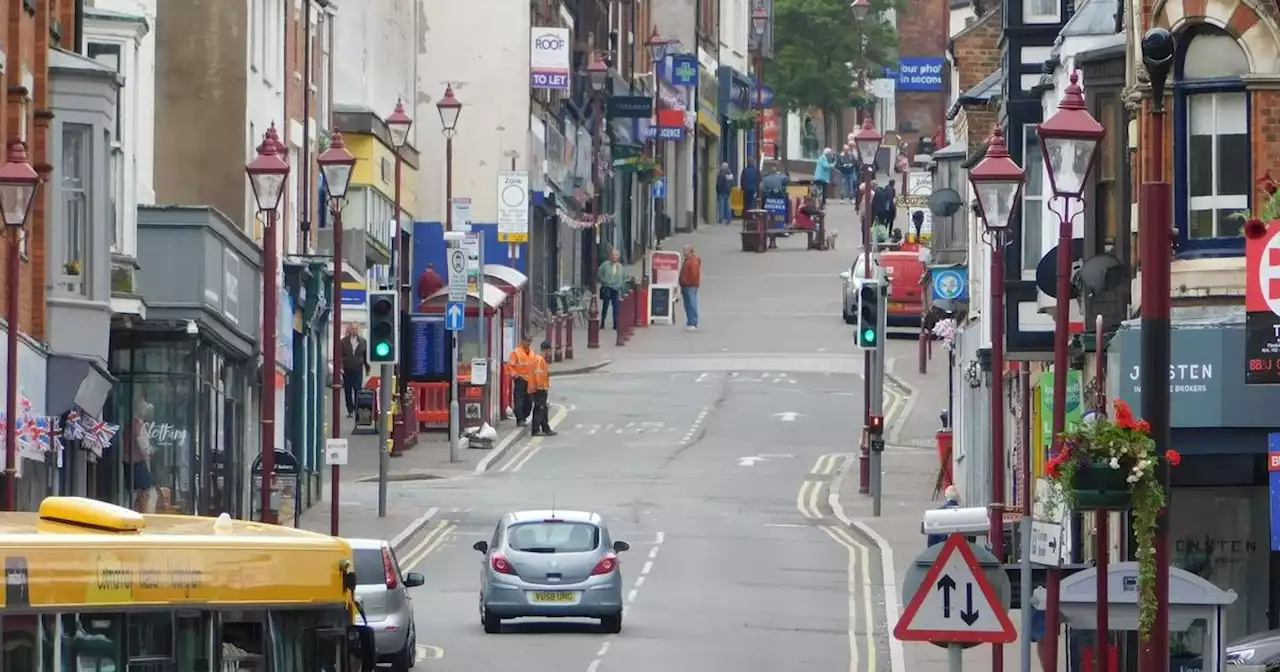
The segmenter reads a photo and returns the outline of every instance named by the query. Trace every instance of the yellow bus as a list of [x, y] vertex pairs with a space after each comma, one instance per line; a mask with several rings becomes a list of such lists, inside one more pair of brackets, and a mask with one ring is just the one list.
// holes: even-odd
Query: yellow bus
[[372, 631], [354, 625], [352, 550], [344, 540], [308, 532], [233, 519], [143, 514], [110, 504], [77, 497], [45, 498], [37, 513], [0, 513], [0, 554], [4, 561], [4, 590], [0, 598], [0, 672], [352, 672], [371, 669]]

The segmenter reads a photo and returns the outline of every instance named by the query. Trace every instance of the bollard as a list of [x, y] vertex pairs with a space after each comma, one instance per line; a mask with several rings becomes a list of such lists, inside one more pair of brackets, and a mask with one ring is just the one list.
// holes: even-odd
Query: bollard
[[619, 300], [617, 314], [618, 319], [617, 324], [615, 346], [620, 347], [625, 346], [626, 340], [626, 325], [629, 320], [626, 301], [628, 300], [629, 294], [623, 294]]
[[[554, 344], [556, 316], [556, 313], [548, 313], [546, 319], [546, 330], [545, 341], [551, 344], [554, 352]], [[535, 347], [539, 344], [534, 343]], [[540, 349], [536, 351], [541, 353]]]
[[575, 324], [573, 314], [566, 315], [565, 337], [564, 354], [564, 360], [573, 360], [573, 337]]
[[565, 315], [561, 314], [555, 317], [555, 339], [553, 342], [553, 362], [560, 362], [563, 360], [564, 346], [564, 321]]
[[624, 312], [625, 318], [625, 324], [622, 328], [624, 333], [624, 343], [628, 343], [631, 339], [633, 335], [635, 327], [635, 308], [638, 298], [638, 293], [633, 289], [627, 294]]
[[648, 292], [648, 283], [646, 277], [643, 283], [637, 286], [633, 291], [636, 295], [634, 302], [634, 319], [632, 323], [632, 329], [648, 327], [648, 321], [645, 316]]

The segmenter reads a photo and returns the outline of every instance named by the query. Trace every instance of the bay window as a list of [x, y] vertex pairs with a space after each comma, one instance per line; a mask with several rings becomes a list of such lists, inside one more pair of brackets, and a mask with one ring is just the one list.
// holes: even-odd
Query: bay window
[[90, 198], [92, 166], [93, 126], [88, 124], [63, 123], [61, 136], [62, 146], [61, 183], [63, 203], [63, 230], [61, 268], [64, 284], [69, 289], [83, 293], [88, 285], [82, 280], [88, 273], [89, 250], [91, 230], [91, 203]]

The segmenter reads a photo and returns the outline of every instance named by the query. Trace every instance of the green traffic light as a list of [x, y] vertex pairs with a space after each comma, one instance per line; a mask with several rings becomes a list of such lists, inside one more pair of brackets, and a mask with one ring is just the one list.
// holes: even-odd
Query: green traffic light
[[391, 351], [391, 347], [389, 343], [385, 342], [380, 342], [375, 345], [374, 350], [375, 355], [379, 357], [385, 357], [389, 355]]
[[867, 343], [875, 343], [875, 331], [868, 329], [863, 331], [862, 340]]

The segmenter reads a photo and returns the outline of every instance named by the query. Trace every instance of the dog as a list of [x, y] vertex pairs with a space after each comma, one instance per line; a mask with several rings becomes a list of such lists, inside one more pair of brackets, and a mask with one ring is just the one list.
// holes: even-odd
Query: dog
[[825, 244], [827, 249], [832, 250], [836, 249], [836, 242], [840, 232], [836, 230], [830, 230], [826, 232]]

